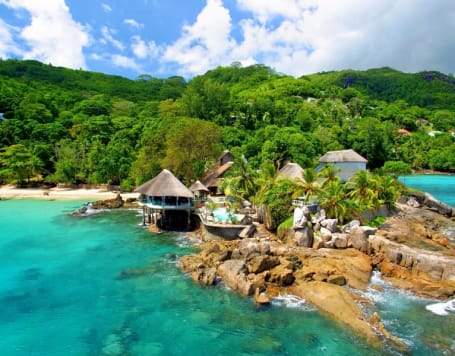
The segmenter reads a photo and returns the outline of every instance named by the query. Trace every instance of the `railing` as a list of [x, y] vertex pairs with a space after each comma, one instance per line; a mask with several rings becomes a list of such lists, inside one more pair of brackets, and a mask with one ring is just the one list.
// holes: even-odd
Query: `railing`
[[156, 208], [177, 209], [187, 209], [195, 207], [192, 201], [186, 202], [167, 202], [164, 200], [157, 200], [144, 198], [139, 201], [140, 205], [145, 205], [152, 208]]

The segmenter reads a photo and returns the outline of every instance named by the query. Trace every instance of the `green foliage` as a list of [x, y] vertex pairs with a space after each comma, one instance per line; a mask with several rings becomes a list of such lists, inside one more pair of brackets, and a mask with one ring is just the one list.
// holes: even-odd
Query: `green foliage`
[[376, 217], [368, 222], [368, 226], [374, 227], [378, 227], [382, 225], [386, 220], [387, 218], [383, 216], [376, 216]]
[[196, 179], [202, 175], [206, 168], [207, 164], [215, 159], [219, 155], [220, 151], [221, 134], [218, 126], [210, 122], [197, 119], [184, 118], [177, 121], [168, 129], [165, 155], [162, 162], [162, 165], [171, 169], [176, 175], [186, 179], [189, 182]]
[[235, 191], [239, 198], [243, 200], [250, 200], [256, 193], [258, 189], [256, 182], [257, 173], [253, 170], [244, 157], [236, 158], [233, 165], [227, 174], [231, 179], [229, 180], [230, 190]]
[[402, 161], [388, 161], [384, 163], [383, 169], [384, 173], [389, 174], [395, 176], [404, 175], [408, 175], [412, 173], [411, 165]]
[[429, 164], [430, 168], [437, 170], [449, 172], [455, 172], [455, 142], [449, 146], [444, 147], [441, 149], [433, 149], [429, 151], [430, 155]]
[[303, 196], [305, 202], [310, 202], [315, 200], [319, 194], [321, 190], [322, 183], [318, 180], [323, 175], [316, 173], [315, 168], [307, 168], [303, 171], [301, 179], [297, 180], [297, 184], [298, 188], [294, 195], [294, 199], [298, 197]]
[[287, 230], [291, 229], [293, 226], [293, 222], [294, 218], [295, 217], [291, 216], [285, 220], [281, 223], [279, 225], [277, 228], [277, 234], [279, 238], [282, 238], [284, 236], [285, 236]]
[[[244, 156], [248, 161], [248, 169], [237, 173], [240, 197], [262, 196], [264, 189], [258, 183], [262, 178], [254, 177], [255, 186], [248, 177], [266, 164], [273, 163], [275, 170], [291, 160], [306, 168], [313, 167], [321, 155], [328, 151], [352, 148], [368, 159], [368, 168], [373, 169], [384, 167], [384, 171], [395, 174], [407, 167], [455, 172], [455, 140], [450, 134], [455, 130], [455, 79], [438, 72], [404, 73], [388, 68], [322, 73], [296, 78], [280, 74], [263, 65], [218, 67], [187, 82], [177, 75], [166, 79], [157, 79], [145, 74], [134, 80], [97, 73], [50, 66], [34, 61], [0, 60], [0, 114], [0, 148], [3, 153], [3, 180], [10, 183], [40, 173], [52, 182], [116, 183], [126, 187], [136, 186], [153, 177], [163, 168], [171, 168], [179, 176], [188, 180], [198, 178], [220, 151], [227, 148], [238, 157]], [[12, 173], [14, 157], [6, 155], [8, 147], [22, 144], [36, 160], [30, 173]], [[402, 127], [411, 133], [402, 136], [396, 132]], [[430, 131], [441, 131], [439, 135], [429, 136]], [[327, 176], [326, 185], [332, 180]]]
[[0, 178], [9, 181], [13, 180], [20, 184], [24, 182], [39, 173], [43, 164], [39, 158], [33, 154], [30, 149], [21, 144], [14, 145], [2, 148], [0, 152]]
[[356, 204], [358, 205], [361, 210], [366, 210], [378, 206], [379, 199], [374, 189], [377, 185], [375, 178], [370, 172], [361, 170], [356, 172], [356, 173], [347, 184], [347, 188], [351, 190], [347, 194], [348, 197], [353, 199]]
[[272, 220], [275, 226], [278, 226], [281, 222], [285, 220], [292, 215], [292, 197], [295, 187], [293, 182], [287, 179], [276, 179], [273, 184], [270, 184], [267, 190], [262, 192], [259, 200], [259, 204], [265, 204], [268, 208], [271, 214]]
[[319, 197], [318, 202], [321, 207], [325, 210], [328, 217], [338, 219], [341, 224], [346, 220], [352, 217], [356, 211], [361, 210], [355, 205], [354, 201], [348, 199], [346, 188], [346, 185], [342, 184], [339, 180], [332, 180], [324, 186]]

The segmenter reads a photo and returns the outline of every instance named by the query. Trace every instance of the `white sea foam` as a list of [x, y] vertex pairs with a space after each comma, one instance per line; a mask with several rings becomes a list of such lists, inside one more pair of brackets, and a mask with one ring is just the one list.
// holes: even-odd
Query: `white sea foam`
[[199, 239], [193, 237], [189, 237], [189, 236], [183, 233], [180, 233], [176, 238], [176, 244], [181, 248], [187, 248], [192, 247], [196, 245], [201, 242]]
[[431, 304], [426, 306], [426, 309], [438, 315], [442, 316], [446, 316], [450, 314], [455, 313], [455, 299], [454, 299], [444, 303], [439, 303]]
[[281, 307], [294, 308], [308, 311], [310, 310], [314, 310], [314, 308], [313, 308], [306, 303], [305, 299], [300, 298], [296, 296], [287, 294], [285, 295], [281, 295], [276, 297], [272, 299], [272, 305], [278, 306]]
[[85, 217], [101, 213], [110, 211], [110, 209], [102, 209], [104, 208], [99, 209], [95, 209], [92, 207], [92, 203], [87, 203], [81, 208], [71, 213], [72, 215]]

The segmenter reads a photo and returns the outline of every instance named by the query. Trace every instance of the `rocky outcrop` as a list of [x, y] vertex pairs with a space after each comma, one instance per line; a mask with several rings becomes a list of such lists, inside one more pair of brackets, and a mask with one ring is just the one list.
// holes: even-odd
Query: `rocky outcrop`
[[279, 236], [280, 240], [268, 238], [255, 238], [229, 241], [212, 241], [201, 245], [201, 253], [182, 257], [180, 261], [181, 268], [199, 283], [206, 285], [216, 284], [221, 280], [232, 289], [246, 296], [252, 296], [257, 304], [268, 304], [270, 297], [283, 293], [289, 293], [302, 297], [322, 311], [376, 344], [385, 339], [391, 341], [400, 351], [407, 352], [401, 341], [389, 333], [381, 322], [377, 314], [367, 317], [358, 305], [366, 299], [356, 294], [355, 290], [364, 291], [369, 285], [372, 271], [376, 266], [382, 273], [382, 277], [396, 286], [424, 296], [445, 299], [455, 295], [455, 248], [443, 231], [454, 228], [455, 222], [429, 209], [413, 207], [414, 203], [408, 205], [398, 205], [397, 211], [379, 228], [362, 226], [358, 220], [341, 227], [336, 219], [326, 219], [324, 211], [320, 211], [315, 217], [303, 208], [294, 217], [294, 226]]
[[292, 294], [302, 298], [314, 305], [319, 309], [345, 326], [353, 330], [357, 333], [364, 336], [367, 340], [376, 345], [380, 345], [380, 337], [365, 319], [362, 311], [353, 299], [348, 290], [336, 284], [324, 283], [319, 281], [315, 281], [304, 283], [300, 281], [287, 289]]
[[91, 203], [91, 207], [94, 209], [114, 209], [122, 207], [124, 205], [124, 201], [120, 194], [117, 194], [116, 198], [112, 199], [95, 201], [96, 202]]
[[307, 249], [303, 250], [295, 251], [296, 256], [301, 262], [301, 266], [295, 273], [298, 280], [307, 281], [316, 281], [332, 283], [340, 285], [346, 284], [350, 287], [361, 290], [365, 290], [368, 286], [372, 271], [372, 267], [370, 257], [354, 249], [339, 250], [327, 249], [311, 250]]
[[227, 286], [245, 296], [252, 296], [256, 304], [268, 304], [271, 297], [282, 293], [291, 293], [306, 299], [311, 303], [371, 341], [379, 342], [381, 336], [372, 325], [365, 321], [366, 317], [356, 303], [357, 297], [342, 286], [363, 290], [367, 288], [372, 270], [371, 260], [368, 256], [354, 249], [321, 249], [317, 250], [284, 244], [278, 241], [254, 238], [249, 240], [217, 241], [203, 243], [199, 254], [180, 257], [180, 266], [197, 282], [204, 285], [213, 285], [222, 280]]
[[364, 253], [369, 253], [369, 244], [368, 237], [374, 234], [377, 230], [377, 229], [365, 226], [358, 225], [350, 229], [350, 238], [352, 247]]
[[376, 257], [375, 261], [382, 273], [382, 276], [396, 286], [413, 292], [420, 295], [441, 299], [445, 299], [455, 295], [455, 259], [437, 252], [408, 247], [408, 246], [389, 240], [382, 236], [373, 235], [369, 237], [369, 247]]
[[452, 217], [455, 216], [455, 208], [452, 207], [440, 201], [430, 194], [428, 193], [423, 193], [423, 195], [421, 195], [415, 196], [416, 200], [422, 205], [428, 208], [433, 210], [442, 215], [444, 215], [448, 217]]

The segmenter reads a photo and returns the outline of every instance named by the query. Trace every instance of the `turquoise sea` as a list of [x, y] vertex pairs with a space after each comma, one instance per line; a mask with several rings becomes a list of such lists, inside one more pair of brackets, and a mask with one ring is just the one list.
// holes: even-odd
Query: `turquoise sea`
[[[81, 206], [82, 201], [58, 201], [13, 199], [0, 201], [0, 307], [0, 355], [11, 355], [362, 355], [399, 354], [390, 349], [374, 350], [342, 326], [323, 316], [300, 300], [288, 297], [279, 298], [269, 307], [257, 308], [251, 300], [240, 296], [224, 287], [200, 287], [178, 269], [176, 263], [178, 256], [193, 252], [191, 242], [183, 234], [166, 234], [154, 235], [140, 227], [141, 214], [134, 210], [119, 210], [83, 217], [71, 217], [68, 213]], [[454, 354], [455, 314], [440, 316], [426, 310], [425, 306], [436, 301], [418, 298], [396, 290], [383, 283], [376, 274], [374, 283], [383, 284], [384, 291], [369, 290], [366, 294], [374, 302], [365, 312], [378, 311], [387, 327], [406, 342], [415, 355], [429, 355]]]
[[428, 192], [438, 199], [454, 207], [455, 207], [455, 175], [433, 175], [423, 174], [419, 175], [415, 174], [417, 175], [400, 176], [399, 180], [408, 186], [422, 191]]

